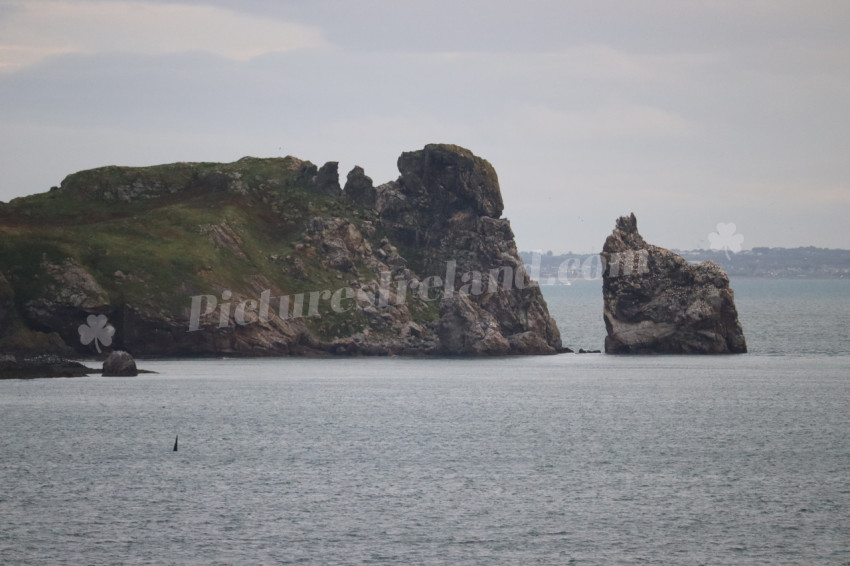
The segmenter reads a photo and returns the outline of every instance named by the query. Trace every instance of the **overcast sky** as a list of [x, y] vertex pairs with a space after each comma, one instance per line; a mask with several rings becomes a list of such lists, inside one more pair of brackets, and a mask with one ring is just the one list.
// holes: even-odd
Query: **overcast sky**
[[357, 164], [378, 184], [397, 178], [397, 155], [432, 142], [456, 143], [491, 161], [499, 174], [505, 205], [521, 249], [598, 252], [618, 216], [635, 211], [643, 237], [655, 244], [683, 249], [707, 248], [718, 223], [735, 223], [745, 248], [756, 246], [817, 246], [850, 248], [850, 2], [762, 0], [699, 1], [665, 0], [620, 1], [362, 0], [160, 2], [0, 0], [0, 201], [47, 190], [71, 172], [106, 165], [144, 165], [180, 161], [233, 161], [243, 156], [295, 156], [317, 163], [339, 160], [342, 177]]

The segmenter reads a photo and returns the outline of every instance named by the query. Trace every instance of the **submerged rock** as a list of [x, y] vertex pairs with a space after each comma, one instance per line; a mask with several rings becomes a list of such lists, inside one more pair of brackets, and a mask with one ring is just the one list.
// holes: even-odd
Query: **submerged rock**
[[693, 265], [671, 251], [646, 243], [639, 233], [635, 216], [618, 218], [614, 232], [607, 238], [601, 255], [605, 264], [603, 275], [604, 320], [606, 327], [605, 352], [615, 354], [636, 353], [714, 354], [747, 352], [747, 347], [734, 302], [734, 292], [729, 286], [728, 278], [721, 268], [712, 262]]
[[103, 363], [102, 375], [106, 377], [130, 377], [137, 376], [138, 372], [134, 358], [128, 352], [122, 351], [112, 351]]

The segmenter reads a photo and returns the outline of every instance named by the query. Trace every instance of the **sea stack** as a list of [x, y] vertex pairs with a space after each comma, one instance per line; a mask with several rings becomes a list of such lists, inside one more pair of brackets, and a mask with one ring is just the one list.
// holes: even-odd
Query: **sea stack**
[[618, 218], [614, 231], [606, 240], [601, 254], [604, 262], [603, 281], [604, 320], [606, 327], [605, 352], [612, 354], [647, 353], [652, 354], [708, 354], [745, 353], [747, 348], [727, 275], [719, 266], [710, 261], [694, 265], [669, 250], [646, 243], [639, 233], [635, 214]]

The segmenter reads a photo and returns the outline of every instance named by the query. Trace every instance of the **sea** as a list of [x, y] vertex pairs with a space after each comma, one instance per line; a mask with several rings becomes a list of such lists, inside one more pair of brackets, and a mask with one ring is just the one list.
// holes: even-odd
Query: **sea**
[[[140, 367], [157, 372], [132, 378], [0, 380], [0, 565], [199, 564], [268, 564], [849, 565], [850, 553], [850, 280], [731, 280], [750, 353], [730, 356], [612, 356], [592, 354], [474, 359], [359, 358], [304, 359], [139, 360]], [[542, 288], [568, 347], [603, 349], [601, 282], [579, 280], [568, 286]]]

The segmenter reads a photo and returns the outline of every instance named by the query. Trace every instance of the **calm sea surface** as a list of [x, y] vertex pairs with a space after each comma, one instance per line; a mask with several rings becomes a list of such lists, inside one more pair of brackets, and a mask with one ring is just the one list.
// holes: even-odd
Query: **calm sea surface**
[[[133, 378], [0, 380], [0, 564], [850, 564], [850, 281], [732, 281], [751, 354], [719, 357], [571, 355], [473, 360], [417, 359], [303, 359], [140, 362], [140, 366], [160, 373]], [[570, 287], [543, 289], [568, 345], [590, 349], [603, 347], [599, 283], [578, 281]], [[171, 450], [178, 433], [180, 450]]]

